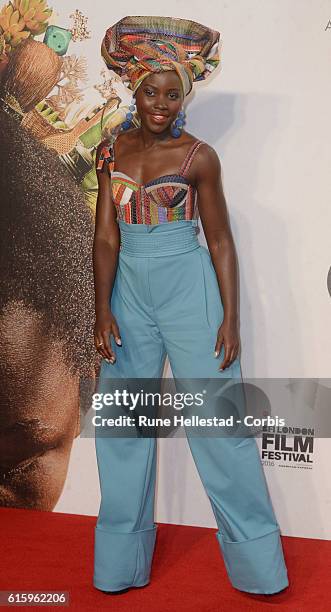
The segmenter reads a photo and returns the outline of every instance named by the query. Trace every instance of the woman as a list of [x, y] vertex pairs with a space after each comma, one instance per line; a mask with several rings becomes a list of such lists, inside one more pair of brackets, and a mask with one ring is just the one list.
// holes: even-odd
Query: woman
[[[182, 104], [194, 81], [206, 78], [218, 63], [218, 33], [192, 21], [155, 17], [127, 17], [108, 29], [102, 45], [102, 52], [108, 67], [120, 74], [132, 90], [141, 126], [121, 133], [114, 144], [102, 142], [97, 151], [97, 166], [99, 184], [93, 257], [95, 282], [95, 346], [103, 357], [100, 378], [161, 378], [166, 354], [175, 379], [240, 378], [236, 258], [221, 181], [220, 164], [215, 150], [182, 129]], [[192, 436], [188, 441], [202, 481], [211, 503], [219, 529], [217, 536], [231, 583], [237, 589], [253, 593], [272, 594], [284, 589], [288, 584], [278, 525], [272, 507], [254, 438]], [[108, 438], [95, 436], [101, 492], [101, 505], [95, 532], [95, 587], [106, 592], [117, 593], [148, 584], [157, 530], [154, 520], [156, 438]], [[209, 250], [199, 245], [196, 233], [198, 214], [201, 218]], [[129, 113], [124, 129], [133, 117]]]

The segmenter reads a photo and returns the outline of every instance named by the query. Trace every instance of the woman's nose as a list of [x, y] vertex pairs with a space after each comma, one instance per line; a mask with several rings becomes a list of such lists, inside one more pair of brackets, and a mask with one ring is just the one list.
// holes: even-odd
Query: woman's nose
[[154, 106], [157, 108], [167, 108], [167, 102], [165, 98], [161, 97], [157, 98], [156, 98], [154, 102]]

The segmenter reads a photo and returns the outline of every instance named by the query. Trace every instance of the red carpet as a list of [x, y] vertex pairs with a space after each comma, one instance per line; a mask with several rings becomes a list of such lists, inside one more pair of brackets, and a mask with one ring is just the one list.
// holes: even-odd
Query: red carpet
[[[0, 508], [1, 535], [0, 590], [42, 591], [49, 590], [67, 590], [70, 595], [70, 606], [62, 609], [97, 612], [109, 609], [128, 612], [209, 612], [277, 610], [281, 612], [317, 612], [331, 609], [331, 541], [281, 537], [289, 575], [290, 587], [281, 594], [269, 596], [251, 595], [235, 590], [228, 580], [215, 535], [216, 529], [159, 524], [150, 585], [115, 596], [103, 594], [93, 587], [93, 546], [95, 517], [18, 509]], [[32, 606], [30, 610], [55, 610], [59, 606]]]

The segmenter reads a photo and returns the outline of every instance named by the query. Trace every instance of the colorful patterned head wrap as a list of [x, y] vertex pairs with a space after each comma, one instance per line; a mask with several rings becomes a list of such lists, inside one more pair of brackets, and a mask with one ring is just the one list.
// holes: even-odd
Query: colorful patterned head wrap
[[108, 68], [119, 74], [123, 81], [135, 93], [144, 79], [151, 73], [172, 70], [176, 71], [180, 79], [184, 95], [190, 92], [194, 81], [206, 79], [219, 63], [219, 45], [220, 33], [204, 26], [196, 22], [184, 19], [152, 16], [130, 16], [122, 19], [108, 29], [102, 42], [101, 52]]

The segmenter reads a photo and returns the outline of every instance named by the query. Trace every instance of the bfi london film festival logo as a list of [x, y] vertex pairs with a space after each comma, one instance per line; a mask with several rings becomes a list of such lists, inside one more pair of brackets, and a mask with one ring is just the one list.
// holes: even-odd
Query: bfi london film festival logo
[[266, 466], [272, 466], [285, 467], [307, 469], [312, 469], [313, 464], [314, 442], [314, 428], [284, 427], [263, 427], [261, 452], [262, 464]]
[[[272, 422], [265, 422], [256, 428], [255, 433], [259, 433], [261, 440], [259, 451], [261, 461], [264, 466], [273, 467], [308, 469], [312, 470], [314, 461], [314, 445], [316, 433], [316, 413], [318, 390], [325, 388], [325, 393], [321, 394], [325, 401], [329, 402], [328, 388], [313, 380], [307, 379], [268, 379], [269, 392], [265, 392], [264, 387], [265, 380], [263, 378], [258, 385], [255, 378], [254, 384], [245, 382], [245, 405], [246, 411], [266, 417], [272, 414], [272, 406], [281, 401], [281, 409], [278, 416], [274, 417]], [[295, 413], [304, 421], [299, 424], [295, 417]], [[287, 417], [291, 413], [293, 419], [291, 423], [287, 422]]]

